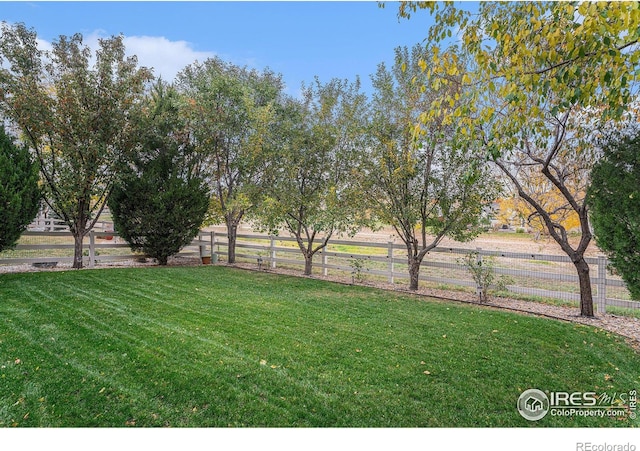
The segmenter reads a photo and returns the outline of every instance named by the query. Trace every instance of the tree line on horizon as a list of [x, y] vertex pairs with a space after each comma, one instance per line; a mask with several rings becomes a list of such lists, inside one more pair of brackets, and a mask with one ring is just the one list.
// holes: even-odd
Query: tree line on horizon
[[[582, 316], [594, 316], [589, 269], [583, 256], [592, 238], [592, 215], [597, 243], [614, 257], [612, 261], [637, 298], [640, 225], [638, 160], [630, 157], [620, 164], [619, 155], [638, 155], [623, 148], [637, 149], [638, 29], [640, 13], [639, 4], [485, 3], [475, 17], [451, 5], [402, 1], [399, 14], [407, 18], [426, 7], [437, 17], [426, 44], [396, 48], [393, 65], [380, 64], [372, 79], [373, 93], [370, 99], [361, 92], [359, 80], [317, 80], [304, 86], [298, 99], [285, 94], [281, 76], [269, 70], [258, 71], [213, 58], [186, 66], [172, 83], [154, 79], [152, 72], [125, 55], [121, 36], [101, 40], [94, 59], [79, 35], [59, 38], [48, 53], [37, 48], [36, 33], [23, 25], [3, 25], [0, 49], [0, 112], [26, 145], [2, 144], [34, 162], [0, 169], [2, 178], [23, 171], [21, 191], [35, 186], [51, 209], [64, 219], [75, 238], [74, 267], [82, 267], [82, 240], [107, 204], [111, 208], [116, 228], [133, 247], [156, 257], [161, 264], [194, 237], [203, 223], [224, 221], [229, 238], [228, 261], [234, 263], [237, 227], [243, 219], [272, 234], [286, 228], [295, 238], [305, 259], [305, 274], [311, 274], [313, 257], [335, 234], [353, 234], [363, 226], [392, 225], [406, 247], [411, 289], [417, 289], [421, 261], [446, 236], [463, 242], [478, 235], [483, 211], [505, 190], [513, 190], [530, 208], [530, 219], [537, 219], [573, 262], [579, 278]], [[622, 183], [590, 185], [592, 171], [600, 177], [612, 166], [629, 174]], [[577, 217], [581, 233], [578, 245], [572, 244], [563, 222], [569, 213]], [[14, 229], [22, 232], [34, 207], [25, 205], [26, 214], [16, 215]], [[630, 199], [622, 212], [608, 208], [618, 192]], [[448, 48], [443, 41], [458, 27], [462, 40]], [[39, 183], [34, 183], [34, 166], [40, 172]]]

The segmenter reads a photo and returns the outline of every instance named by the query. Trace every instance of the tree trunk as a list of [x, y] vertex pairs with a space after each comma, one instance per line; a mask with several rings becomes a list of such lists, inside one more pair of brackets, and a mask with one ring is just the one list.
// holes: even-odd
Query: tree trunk
[[304, 256], [305, 260], [305, 264], [304, 275], [311, 275], [312, 273], [313, 258], [313, 254], [309, 255], [305, 253]]
[[168, 256], [162, 256], [157, 258], [159, 266], [166, 266], [168, 263]]
[[83, 234], [78, 232], [73, 232], [74, 242], [74, 254], [73, 269], [79, 269], [83, 268]]
[[573, 263], [578, 273], [580, 290], [580, 305], [581, 315], [587, 317], [594, 317], [593, 297], [592, 294], [591, 282], [589, 272], [589, 266], [584, 259], [584, 255], [577, 261]]
[[421, 261], [414, 258], [409, 258], [408, 263], [409, 268], [410, 282], [409, 289], [414, 291], [418, 289], [419, 273]]
[[227, 222], [228, 252], [228, 263], [235, 263], [236, 259], [236, 252], [237, 230], [237, 224], [231, 222]]

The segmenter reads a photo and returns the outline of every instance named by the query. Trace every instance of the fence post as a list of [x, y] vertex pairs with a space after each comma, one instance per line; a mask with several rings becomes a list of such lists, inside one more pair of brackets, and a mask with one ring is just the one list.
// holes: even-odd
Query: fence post
[[94, 268], [95, 266], [95, 235], [93, 230], [92, 229], [89, 233], [89, 268]]
[[[480, 302], [484, 302], [486, 299], [486, 290], [488, 290], [488, 287], [483, 286], [481, 282], [481, 277], [476, 282], [476, 291]], [[481, 253], [482, 249], [478, 247], [476, 249], [476, 261], [477, 269], [480, 269], [483, 263], [483, 259]]]
[[210, 248], [211, 260], [213, 264], [217, 263], [219, 257], [215, 249], [216, 241], [216, 235], [214, 230], [210, 231]]
[[328, 275], [327, 260], [327, 256], [324, 249], [321, 251], [322, 261], [322, 266], [323, 276], [327, 276]]
[[210, 244], [209, 242], [210, 248], [210, 254], [213, 260], [214, 248], [214, 237], [215, 233], [214, 231], [210, 231]]
[[394, 284], [394, 278], [393, 274], [394, 272], [394, 267], [393, 256], [394, 250], [393, 245], [394, 247], [394, 241], [388, 241], [388, 268], [389, 276], [388, 280], [390, 284]]
[[200, 231], [199, 231], [197, 237], [198, 235], [198, 242], [199, 252], [200, 258], [204, 257], [206, 253], [206, 245], [203, 244], [202, 236], [202, 232]]
[[602, 314], [606, 313], [606, 274], [607, 260], [606, 256], [600, 255], [597, 258], [597, 269], [598, 273], [597, 282], [597, 309], [598, 313]]
[[274, 269], [276, 268], [276, 254], [275, 237], [271, 235], [270, 240], [270, 256], [271, 268]]

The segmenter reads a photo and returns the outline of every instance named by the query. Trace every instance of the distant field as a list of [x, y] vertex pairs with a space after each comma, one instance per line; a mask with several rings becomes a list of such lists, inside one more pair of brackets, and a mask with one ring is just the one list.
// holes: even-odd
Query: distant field
[[[537, 241], [534, 234], [524, 233], [516, 233], [512, 231], [489, 231], [480, 235], [470, 242], [462, 243], [446, 238], [440, 244], [444, 247], [475, 248], [479, 247], [485, 250], [499, 250], [513, 252], [529, 252], [543, 254], [565, 255], [559, 245], [549, 236], [542, 235]], [[370, 241], [387, 243], [390, 239], [398, 243], [402, 243], [392, 227], [385, 227], [379, 230], [374, 231], [363, 229], [357, 233], [353, 239], [355, 241]], [[596, 256], [602, 253], [595, 244], [593, 239], [587, 251], [587, 256]], [[240, 227], [239, 233], [259, 233], [246, 224]], [[225, 226], [212, 227], [217, 233], [226, 234]], [[581, 237], [576, 234], [570, 236], [570, 242], [577, 244]], [[282, 231], [280, 236], [288, 236], [287, 231]], [[352, 239], [345, 236], [341, 239]]]
[[532, 426], [589, 427], [638, 426], [630, 419], [558, 417], [549, 415], [536, 423], [523, 419], [515, 409], [519, 393], [530, 388], [555, 391], [627, 392], [640, 384], [640, 357], [617, 336], [593, 328], [471, 306], [433, 301], [367, 288], [213, 266], [93, 270], [0, 275], [0, 426], [217, 427], [241, 426], [292, 427], [528, 427]]

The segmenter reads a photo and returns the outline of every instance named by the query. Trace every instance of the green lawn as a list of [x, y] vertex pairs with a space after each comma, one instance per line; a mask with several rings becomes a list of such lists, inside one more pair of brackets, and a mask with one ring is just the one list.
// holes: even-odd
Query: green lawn
[[534, 424], [522, 418], [515, 408], [519, 393], [530, 388], [554, 391], [627, 392], [640, 386], [640, 358], [619, 337], [593, 328], [459, 304], [440, 302], [362, 287], [353, 287], [312, 280], [212, 266], [206, 267], [112, 269], [0, 275], [0, 427], [114, 426], [226, 427], [231, 426], [351, 427], [550, 426], [634, 426], [638, 421], [547, 416]]

